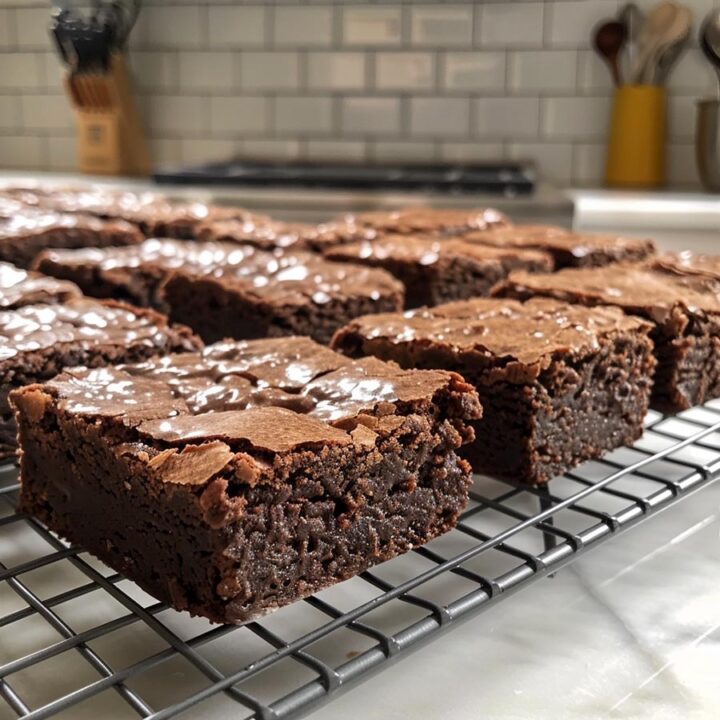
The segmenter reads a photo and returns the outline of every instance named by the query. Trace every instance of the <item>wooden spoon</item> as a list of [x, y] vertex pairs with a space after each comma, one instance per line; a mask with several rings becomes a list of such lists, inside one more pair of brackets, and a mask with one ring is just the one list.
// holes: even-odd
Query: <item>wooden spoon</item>
[[609, 67], [613, 78], [614, 84], [617, 86], [621, 85], [621, 77], [619, 61], [620, 53], [626, 41], [627, 35], [627, 28], [622, 22], [616, 21], [605, 21], [596, 28], [593, 39], [594, 46], [598, 54], [605, 60]]
[[632, 81], [637, 85], [647, 81], [648, 72], [652, 69], [654, 59], [667, 31], [677, 19], [679, 7], [676, 3], [669, 0], [660, 3], [648, 12], [645, 22], [640, 31], [638, 39], [639, 51], [635, 69], [632, 75]]

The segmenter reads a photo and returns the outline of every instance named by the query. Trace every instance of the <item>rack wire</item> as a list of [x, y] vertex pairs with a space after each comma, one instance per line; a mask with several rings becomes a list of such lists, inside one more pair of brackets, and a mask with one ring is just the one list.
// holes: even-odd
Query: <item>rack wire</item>
[[17, 482], [14, 468], [5, 467], [0, 483], [0, 717], [45, 718], [56, 716], [138, 718], [212, 717], [232, 710], [234, 717], [264, 720], [291, 717], [304, 713], [450, 627], [555, 572], [585, 552], [716, 480], [720, 475], [720, 400], [671, 417], [649, 414], [643, 437], [631, 448], [621, 448], [556, 479], [547, 488], [533, 488], [477, 478], [468, 507], [455, 530], [411, 552], [257, 621], [240, 627], [215, 625], [168, 608], [78, 548], [67, 545], [35, 520], [15, 513]]

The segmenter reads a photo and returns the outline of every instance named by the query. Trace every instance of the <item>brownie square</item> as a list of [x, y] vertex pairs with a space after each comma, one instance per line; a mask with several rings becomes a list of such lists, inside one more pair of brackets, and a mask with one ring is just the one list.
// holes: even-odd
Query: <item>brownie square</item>
[[597, 267], [620, 261], [636, 261], [645, 259], [654, 253], [656, 249], [652, 239], [627, 238], [611, 234], [585, 233], [573, 232], [557, 226], [539, 225], [515, 225], [507, 227], [495, 227], [480, 231], [471, 232], [463, 235], [464, 241], [506, 248], [518, 248], [541, 250], [552, 254], [556, 268], [573, 267]]
[[649, 400], [655, 363], [648, 333], [651, 327], [646, 321], [625, 315], [617, 308], [583, 308], [548, 299], [532, 300], [524, 304], [512, 300], [474, 299], [401, 314], [388, 314], [358, 318], [336, 333], [331, 346], [353, 358], [368, 355], [398, 362], [402, 367], [439, 368], [459, 372], [477, 389], [483, 408], [483, 418], [475, 423], [476, 441], [466, 450], [475, 470], [514, 481], [539, 484], [609, 450], [635, 441], [641, 434]]
[[300, 223], [290, 223], [269, 219], [215, 218], [198, 226], [197, 239], [205, 241], [230, 242], [253, 246], [262, 250], [285, 249], [291, 248], [295, 250], [314, 249], [316, 239], [319, 233], [317, 227], [313, 225]]
[[481, 414], [476, 394], [458, 375], [444, 372], [405, 371], [372, 358], [353, 362], [302, 337], [220, 345], [122, 368], [74, 369], [43, 385], [31, 385], [13, 393], [21, 442], [21, 509], [39, 518], [53, 531], [83, 547], [172, 607], [224, 623], [246, 622], [407, 551], [450, 529], [467, 502], [471, 468], [456, 452], [473, 434], [468, 422]]
[[81, 295], [80, 289], [74, 283], [45, 276], [39, 273], [22, 269], [8, 263], [0, 262], [0, 309], [7, 310], [38, 303], [51, 304], [62, 302]]
[[653, 407], [666, 412], [679, 411], [720, 396], [720, 283], [706, 277], [662, 269], [651, 261], [647, 263], [621, 264], [600, 268], [567, 269], [551, 274], [530, 274], [520, 271], [514, 273], [496, 290], [499, 295], [520, 298], [547, 296], [588, 306], [611, 305], [618, 306], [626, 313], [643, 317], [652, 324], [651, 335], [658, 363], [652, 400]]
[[364, 314], [402, 309], [403, 285], [383, 270], [329, 261], [309, 252], [263, 251], [251, 246], [150, 239], [137, 248], [117, 248], [76, 252], [51, 252], [43, 254], [36, 265], [42, 272], [76, 282], [87, 294], [127, 299], [142, 305], [150, 305], [170, 314], [171, 320], [191, 326], [208, 343], [228, 337], [243, 339], [271, 336], [302, 334], [323, 342], [328, 342], [334, 331], [352, 318]]
[[687, 251], [676, 253], [666, 253], [653, 258], [652, 266], [669, 272], [674, 272], [680, 275], [690, 275], [720, 281], [720, 256], [716, 255], [698, 254]]
[[8, 395], [14, 388], [51, 378], [65, 368], [80, 365], [99, 367], [109, 364], [138, 361], [158, 354], [196, 349], [202, 344], [187, 328], [169, 326], [165, 318], [154, 311], [140, 309], [112, 301], [103, 302], [81, 297], [75, 297], [57, 305], [40, 304], [0, 311], [0, 458], [13, 456], [16, 446], [15, 425], [8, 402]]
[[143, 238], [136, 226], [121, 220], [104, 220], [85, 214], [69, 214], [24, 207], [16, 212], [7, 212], [8, 205], [0, 204], [0, 261], [5, 261], [24, 268], [29, 267], [38, 253], [47, 248], [68, 248], [97, 247], [139, 244]]
[[331, 260], [359, 263], [386, 269], [405, 285], [406, 307], [412, 308], [424, 305], [436, 305], [448, 301], [488, 295], [492, 286], [507, 276], [510, 271], [520, 269], [531, 271], [549, 271], [553, 269], [553, 261], [550, 255], [541, 251], [493, 248], [453, 239], [440, 239], [428, 237], [393, 235], [367, 241], [331, 247], [325, 251], [325, 257]]

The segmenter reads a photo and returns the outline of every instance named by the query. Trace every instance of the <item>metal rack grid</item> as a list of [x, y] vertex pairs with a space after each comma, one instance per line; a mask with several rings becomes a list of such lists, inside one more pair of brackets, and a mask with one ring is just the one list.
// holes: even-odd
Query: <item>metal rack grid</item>
[[[552, 481], [549, 488], [527, 488], [478, 477], [469, 506], [455, 530], [406, 555], [243, 627], [216, 626], [167, 608], [75, 546], [68, 546], [36, 521], [14, 513], [17, 486], [14, 469], [6, 468], [0, 494], [0, 717], [46, 718], [62, 714], [73, 717], [194, 717], [232, 710], [233, 717], [280, 718], [300, 715], [447, 628], [561, 568], [582, 553], [720, 477], [720, 400], [672, 417], [650, 413], [642, 439], [631, 448], [622, 448]], [[182, 682], [163, 682], [181, 676]]]

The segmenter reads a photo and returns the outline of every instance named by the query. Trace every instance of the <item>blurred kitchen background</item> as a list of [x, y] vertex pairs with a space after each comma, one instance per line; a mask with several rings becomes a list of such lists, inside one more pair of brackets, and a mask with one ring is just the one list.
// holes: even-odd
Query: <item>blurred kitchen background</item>
[[[621, 3], [616, 0], [549, 0], [486, 2], [364, 2], [360, 0], [313, 2], [270, 0], [263, 2], [174, 2], [146, 0], [130, 39], [130, 57], [154, 165], [189, 165], [236, 156], [282, 160], [304, 159], [371, 162], [462, 161], [509, 159], [534, 160], [541, 174], [558, 186], [592, 186], [601, 184], [612, 87], [609, 69], [591, 48], [591, 32], [598, 20], [615, 15]], [[0, 167], [62, 171], [75, 169], [75, 130], [72, 110], [61, 84], [59, 59], [48, 33], [49, 3], [35, 0], [4, 0], [0, 5]], [[715, 92], [715, 75], [698, 48], [697, 24], [720, 0], [684, 0], [696, 15], [689, 45], [670, 76], [668, 86], [667, 176], [670, 187], [698, 188], [694, 140], [697, 99]], [[641, 10], [652, 4], [639, 0]]]

